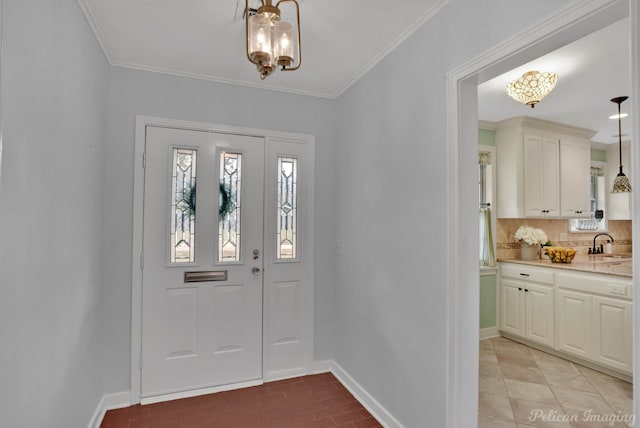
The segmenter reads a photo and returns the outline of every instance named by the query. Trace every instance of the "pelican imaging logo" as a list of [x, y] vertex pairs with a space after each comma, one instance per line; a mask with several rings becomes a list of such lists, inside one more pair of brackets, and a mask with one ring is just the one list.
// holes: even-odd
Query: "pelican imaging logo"
[[538, 421], [550, 423], [565, 422], [579, 422], [607, 424], [611, 427], [620, 422], [625, 423], [629, 426], [634, 426], [635, 420], [635, 415], [618, 412], [614, 414], [595, 414], [591, 408], [580, 413], [579, 412], [566, 414], [554, 410], [532, 409], [528, 418], [530, 422], [534, 422]]

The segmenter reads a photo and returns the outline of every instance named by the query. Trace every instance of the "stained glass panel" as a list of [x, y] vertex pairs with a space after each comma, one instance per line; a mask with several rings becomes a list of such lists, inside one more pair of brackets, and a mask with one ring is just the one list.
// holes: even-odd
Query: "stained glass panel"
[[240, 241], [241, 233], [240, 229], [241, 199], [241, 172], [242, 156], [240, 153], [220, 152], [219, 202], [218, 215], [219, 223], [218, 234], [218, 262], [236, 262], [240, 261]]
[[297, 256], [297, 159], [288, 157], [278, 157], [278, 161], [277, 170], [278, 174], [277, 191], [277, 232], [276, 240], [277, 244], [276, 255], [277, 259], [295, 259]]
[[195, 226], [196, 204], [196, 164], [197, 150], [191, 149], [174, 148], [172, 160], [171, 215], [171, 225], [170, 234], [171, 246], [170, 263], [190, 263], [195, 261]]

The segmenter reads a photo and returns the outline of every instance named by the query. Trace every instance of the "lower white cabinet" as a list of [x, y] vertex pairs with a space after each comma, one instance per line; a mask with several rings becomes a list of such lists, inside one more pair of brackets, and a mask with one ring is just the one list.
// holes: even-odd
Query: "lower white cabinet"
[[558, 269], [506, 263], [501, 263], [499, 272], [500, 296], [499, 302], [500, 330], [505, 332], [602, 366], [630, 374], [632, 370], [632, 324], [631, 279], [609, 275], [574, 272]]
[[501, 327], [503, 331], [526, 338], [532, 341], [552, 347], [554, 343], [554, 307], [553, 286], [528, 280], [529, 278], [542, 280], [546, 280], [546, 276], [539, 277], [526, 268], [513, 271], [503, 269], [503, 275], [501, 279]]
[[593, 353], [592, 358], [599, 363], [628, 372], [632, 372], [632, 302], [597, 296], [593, 296]]
[[554, 300], [553, 287], [540, 284], [528, 283], [525, 282], [525, 294], [525, 338], [548, 346], [553, 347], [554, 343]]
[[591, 339], [592, 337], [592, 296], [584, 293], [559, 289], [556, 293], [557, 345], [557, 349], [585, 358], [590, 358], [592, 353]]

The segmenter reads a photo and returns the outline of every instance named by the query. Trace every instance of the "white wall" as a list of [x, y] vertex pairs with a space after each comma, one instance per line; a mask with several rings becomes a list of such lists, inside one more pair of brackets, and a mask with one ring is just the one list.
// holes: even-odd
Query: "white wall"
[[1, 92], [3, 136], [3, 154], [0, 183], [0, 424], [4, 427], [85, 427], [104, 392], [102, 378], [102, 337], [100, 299], [104, 143], [106, 139], [108, 64], [75, 0], [4, 0], [2, 21], [3, 47]]
[[[537, 1], [535, 9], [511, 0], [480, 2], [452, 0], [440, 13], [415, 33], [338, 99], [336, 113], [336, 140], [341, 149], [337, 179], [341, 186], [336, 205], [342, 208], [338, 236], [341, 252], [338, 262], [338, 280], [336, 291], [334, 355], [336, 361], [406, 427], [445, 427], [447, 338], [446, 231], [444, 227], [448, 214], [444, 184], [447, 179], [446, 76], [448, 72], [531, 24], [558, 6], [554, 0]], [[470, 170], [464, 180], [477, 177], [477, 170]]]
[[315, 356], [318, 361], [332, 356], [332, 321], [335, 255], [334, 250], [336, 217], [340, 212], [334, 203], [336, 190], [335, 174], [334, 101], [255, 89], [113, 67], [110, 74], [108, 147], [104, 157], [107, 164], [104, 238], [105, 242], [104, 273], [106, 367], [105, 382], [107, 390], [113, 392], [129, 389], [130, 361], [131, 268], [134, 123], [136, 114], [221, 124], [271, 129], [316, 135], [316, 148], [315, 279]]

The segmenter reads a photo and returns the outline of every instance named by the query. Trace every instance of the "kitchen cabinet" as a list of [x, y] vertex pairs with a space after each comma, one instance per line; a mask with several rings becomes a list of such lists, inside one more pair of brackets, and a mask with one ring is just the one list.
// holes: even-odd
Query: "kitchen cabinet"
[[543, 267], [501, 262], [499, 266], [499, 330], [505, 334], [524, 341], [542, 345], [567, 357], [574, 356], [580, 361], [587, 361], [605, 368], [614, 370], [627, 376], [632, 373], [632, 320], [633, 304], [631, 299], [632, 279], [614, 275], [580, 272], [550, 267]]
[[549, 217], [553, 218], [568, 217], [589, 217], [590, 138], [595, 135], [595, 131], [527, 117], [516, 117], [497, 123], [495, 138], [497, 154], [496, 168], [497, 179], [496, 212], [498, 218]]
[[560, 289], [556, 291], [557, 349], [585, 358], [591, 358], [592, 352], [591, 340], [592, 336], [591, 309], [592, 311], [592, 296], [585, 293]]
[[604, 365], [630, 372], [632, 371], [632, 302], [605, 297], [593, 296], [593, 321], [592, 325], [593, 335], [593, 352], [592, 359]]
[[524, 201], [525, 217], [558, 217], [560, 213], [559, 186], [559, 139], [529, 134], [524, 134]]
[[549, 346], [553, 346], [554, 342], [553, 335], [554, 300], [552, 283], [553, 283], [552, 275], [524, 266], [515, 267], [511, 266], [502, 267], [501, 278], [501, 326], [504, 331], [520, 336], [535, 342]]
[[578, 218], [590, 218], [590, 159], [591, 155], [590, 142], [567, 137], [560, 141], [560, 209], [561, 217]]

